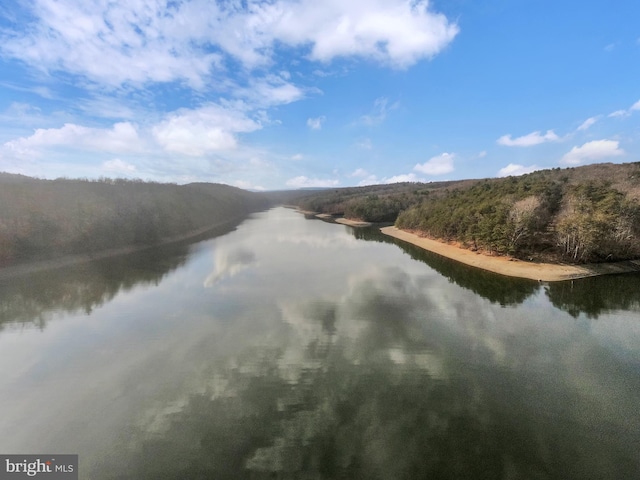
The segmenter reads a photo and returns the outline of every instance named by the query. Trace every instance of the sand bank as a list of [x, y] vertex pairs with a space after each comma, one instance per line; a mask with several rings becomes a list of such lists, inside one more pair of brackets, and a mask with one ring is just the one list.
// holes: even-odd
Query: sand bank
[[345, 218], [336, 218], [334, 222], [354, 227], [368, 227], [372, 225], [372, 223], [363, 221], [353, 220]]
[[636, 272], [640, 271], [640, 260], [600, 264], [589, 264], [581, 265], [536, 263], [517, 260], [505, 257], [491, 256], [478, 253], [441, 242], [422, 237], [390, 226], [381, 229], [382, 233], [407, 242], [435, 253], [468, 265], [504, 275], [543, 281], [560, 281], [606, 274]]
[[372, 226], [372, 223], [370, 222], [361, 221], [349, 219], [342, 217], [336, 217], [330, 214], [320, 213], [304, 210], [297, 208], [296, 210], [301, 213], [307, 216], [313, 216], [322, 220], [329, 221], [337, 223], [354, 227], [367, 227]]

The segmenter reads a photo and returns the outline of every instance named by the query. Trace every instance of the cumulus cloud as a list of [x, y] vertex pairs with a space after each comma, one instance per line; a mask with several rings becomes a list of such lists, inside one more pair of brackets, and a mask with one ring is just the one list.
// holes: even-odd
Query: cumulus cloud
[[630, 109], [630, 110], [634, 111], [635, 110], [640, 110], [640, 100], [639, 100], [635, 103], [634, 103]]
[[566, 154], [561, 158], [561, 163], [573, 165], [577, 165], [590, 162], [597, 162], [608, 158], [620, 156], [624, 154], [624, 150], [620, 149], [618, 141], [608, 140], [597, 140], [588, 142], [579, 147], [575, 146]]
[[357, 56], [374, 60], [398, 68], [405, 68], [424, 58], [431, 58], [440, 52], [453, 40], [459, 30], [456, 24], [452, 23], [443, 15], [430, 11], [428, 0], [354, 0], [347, 2], [335, 0], [320, 2], [313, 0], [277, 1], [267, 5], [261, 4], [263, 40], [270, 37], [290, 46], [309, 46], [311, 59], [327, 62], [337, 57]]
[[452, 172], [454, 169], [454, 154], [446, 153], [446, 152], [438, 156], [433, 157], [423, 164], [417, 164], [414, 166], [414, 170], [428, 175], [441, 175]]
[[527, 147], [549, 142], [559, 141], [560, 137], [555, 134], [553, 130], [549, 130], [543, 135], [539, 130], [520, 137], [514, 138], [509, 134], [501, 137], [497, 140], [498, 144], [506, 146]]
[[169, 115], [152, 129], [153, 135], [158, 143], [167, 151], [192, 156], [198, 156], [211, 152], [230, 150], [236, 148], [237, 142], [236, 134], [250, 132], [263, 128], [261, 123], [249, 117], [242, 103], [225, 105], [211, 104], [198, 109], [182, 109]]
[[326, 119], [325, 115], [320, 117], [314, 118], [308, 118], [307, 121], [307, 126], [310, 128], [314, 130], [318, 130], [322, 128], [322, 125]]
[[518, 176], [533, 172], [541, 168], [536, 165], [525, 166], [523, 165], [510, 163], [510, 164], [503, 168], [498, 171], [498, 176], [501, 177], [514, 176]]
[[30, 137], [23, 137], [4, 143], [5, 147], [17, 154], [35, 154], [41, 149], [47, 147], [64, 147], [77, 149], [82, 148], [93, 150], [113, 152], [136, 152], [141, 150], [140, 141], [136, 127], [129, 122], [115, 123], [111, 129], [91, 128], [71, 123], [65, 124], [62, 128], [37, 129]]
[[286, 181], [286, 185], [290, 187], [297, 188], [325, 188], [338, 186], [340, 182], [334, 179], [327, 179], [309, 178], [305, 176], [297, 176]]
[[43, 70], [73, 72], [97, 82], [114, 86], [133, 83], [184, 81], [196, 88], [202, 88], [211, 74], [222, 72], [226, 61], [232, 58], [250, 69], [271, 64], [275, 52], [280, 46], [299, 48], [311, 60], [328, 62], [337, 57], [361, 57], [397, 68], [405, 68], [441, 52], [456, 36], [460, 29], [443, 15], [432, 11], [427, 0], [354, 0], [350, 1], [282, 0], [244, 2], [240, 0], [218, 1], [187, 0], [180, 2], [141, 0], [134, 2], [118, 2], [59, 0], [35, 0], [30, 7], [31, 24], [4, 31], [0, 38], [0, 48], [4, 54], [21, 60]]
[[303, 155], [298, 153], [291, 156], [291, 160], [298, 161], [302, 160], [304, 157]]
[[594, 116], [596, 117], [591, 117], [585, 120], [577, 129], [579, 131], [585, 131], [587, 130], [598, 121], [599, 117], [600, 116]]

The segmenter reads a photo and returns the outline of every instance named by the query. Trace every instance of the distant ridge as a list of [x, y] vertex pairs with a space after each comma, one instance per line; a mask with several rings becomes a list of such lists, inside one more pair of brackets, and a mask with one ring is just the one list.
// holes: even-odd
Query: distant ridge
[[272, 202], [266, 196], [223, 184], [197, 183], [179, 185], [119, 179], [81, 180], [64, 179], [42, 180], [14, 174], [0, 173], [0, 267], [19, 263], [56, 258], [66, 255], [93, 254], [115, 249], [158, 244], [172, 238], [181, 238], [208, 228], [242, 220], [250, 213], [267, 208]]

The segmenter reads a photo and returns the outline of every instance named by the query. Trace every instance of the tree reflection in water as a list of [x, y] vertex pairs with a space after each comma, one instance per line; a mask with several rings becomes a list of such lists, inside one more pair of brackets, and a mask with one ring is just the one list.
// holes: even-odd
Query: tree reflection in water
[[[561, 376], [549, 378], [525, 362], [514, 361], [510, 371], [487, 359], [488, 351], [479, 347], [474, 336], [454, 335], [441, 310], [411, 277], [399, 270], [386, 270], [382, 276], [361, 279], [340, 301], [316, 299], [282, 309], [283, 320], [289, 327], [289, 336], [283, 346], [252, 346], [216, 363], [207, 391], [191, 395], [179, 412], [168, 415], [162, 429], [140, 430], [96, 471], [104, 472], [117, 463], [127, 467], [96, 478], [325, 479], [372, 479], [629, 478], [640, 466], [634, 456], [638, 433], [594, 428], [580, 413], [581, 405]], [[508, 355], [518, 355], [519, 348], [538, 349], [539, 338], [515, 338]]]

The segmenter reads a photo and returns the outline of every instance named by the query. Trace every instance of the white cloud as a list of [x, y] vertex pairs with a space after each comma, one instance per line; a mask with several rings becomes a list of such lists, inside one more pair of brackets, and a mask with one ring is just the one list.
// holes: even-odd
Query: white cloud
[[429, 11], [429, 0], [354, 0], [350, 1], [330, 0], [320, 2], [316, 0], [301, 0], [296, 2], [288, 1], [279, 1], [260, 9], [264, 20], [262, 28], [279, 41], [292, 46], [310, 46], [310, 59], [327, 62], [337, 57], [356, 56], [370, 59], [399, 68], [405, 68], [424, 58], [430, 58], [442, 51], [458, 33], [459, 29], [443, 15]]
[[118, 100], [117, 98], [105, 96], [97, 96], [93, 98], [85, 100], [76, 101], [77, 106], [88, 115], [95, 117], [109, 118], [114, 119], [133, 119], [135, 116], [135, 112], [129, 107]]
[[406, 182], [422, 182], [423, 180], [419, 178], [413, 173], [404, 174], [393, 176], [389, 178], [384, 179], [383, 183], [388, 184]]
[[619, 148], [619, 142], [611, 140], [599, 140], [588, 142], [581, 146], [574, 146], [571, 151], [564, 155], [561, 160], [561, 163], [575, 165], [591, 162], [597, 162], [609, 158], [623, 155], [625, 151]]
[[374, 185], [384, 183], [384, 182], [379, 180], [375, 175], [369, 175], [362, 179], [358, 182], [358, 186], [363, 186]]
[[608, 117], [612, 118], [621, 117], [625, 117], [631, 115], [629, 114], [631, 113], [626, 110], [618, 110], [609, 114]]
[[483, 158], [487, 156], [487, 152], [485, 151], [481, 151], [480, 153], [479, 151], [478, 158]]
[[18, 85], [8, 82], [0, 82], [0, 86], [6, 88], [17, 91], [33, 93], [46, 99], [55, 99], [55, 96], [52, 92], [48, 87], [40, 86], [28, 86]]
[[372, 110], [370, 114], [361, 116], [359, 122], [365, 125], [370, 126], [378, 125], [384, 121], [389, 111], [397, 109], [400, 103], [396, 102], [390, 105], [388, 99], [384, 97], [379, 97], [374, 101], [374, 105]]
[[308, 118], [307, 121], [307, 126], [310, 128], [314, 130], [318, 130], [322, 128], [322, 125], [326, 119], [325, 115], [320, 117], [314, 118]]
[[362, 178], [358, 183], [358, 186], [399, 183], [406, 182], [425, 182], [426, 180], [418, 177], [415, 173], [404, 174], [400, 174], [389, 177], [380, 178], [373, 174], [371, 174], [362, 168], [358, 168], [348, 176], [352, 178]]
[[259, 185], [254, 185], [252, 182], [243, 180], [237, 180], [230, 183], [232, 184], [232, 185], [245, 190], [262, 191], [266, 190], [265, 189], [265, 188]]
[[311, 188], [316, 187], [321, 188], [334, 187], [339, 185], [339, 181], [334, 179], [327, 179], [309, 178], [305, 176], [299, 176], [290, 179], [286, 181], [286, 185], [290, 187], [297, 188]]
[[106, 161], [101, 165], [104, 171], [117, 173], [130, 174], [136, 171], [136, 167], [135, 166], [120, 159], [114, 159], [112, 160]]
[[633, 112], [634, 111], [640, 110], [640, 100], [639, 100], [631, 106], [628, 110], [619, 110], [615, 111], [607, 116], [613, 118], [618, 117], [625, 117], [630, 116]]
[[579, 131], [585, 131], [587, 130], [598, 121], [599, 117], [600, 116], [594, 116], [596, 117], [591, 117], [584, 121], [577, 129]]
[[96, 0], [77, 2], [70, 0], [36, 0], [32, 5], [33, 24], [4, 38], [2, 50], [7, 54], [20, 59], [40, 69], [64, 71], [82, 75], [94, 81], [114, 86], [129, 82], [138, 83], [184, 80], [193, 86], [202, 86], [204, 77], [222, 60], [220, 54], [208, 53], [202, 46], [206, 41], [202, 34], [207, 16], [218, 13], [217, 4], [201, 5], [207, 9], [200, 12], [201, 17], [194, 15], [193, 3], [169, 7], [163, 2], [144, 0], [136, 2], [104, 2]]
[[303, 155], [298, 153], [291, 156], [291, 160], [298, 161], [302, 160], [304, 157]]
[[549, 142], [559, 141], [560, 139], [554, 132], [553, 130], [549, 130], [543, 135], [539, 130], [520, 137], [514, 138], [509, 134], [501, 137], [496, 142], [501, 145], [508, 146], [527, 147]]
[[536, 165], [525, 166], [523, 165], [510, 163], [510, 164], [503, 168], [498, 171], [498, 176], [501, 177], [514, 176], [518, 176], [533, 172], [541, 168]]
[[234, 88], [234, 95], [248, 101], [254, 106], [263, 108], [291, 103], [300, 100], [305, 97], [305, 92], [300, 88], [274, 75], [270, 75], [264, 78], [256, 79], [251, 81], [249, 86], [245, 88]]
[[414, 170], [428, 175], [441, 175], [452, 172], [454, 169], [454, 154], [446, 153], [441, 154], [441, 155], [433, 157], [423, 164], [417, 164], [414, 166]]
[[365, 177], [369, 175], [367, 171], [361, 168], [359, 168], [357, 169], [348, 176], [352, 177]]
[[454, 38], [460, 29], [443, 15], [430, 10], [428, 0], [353, 0], [348, 2], [336, 0], [276, 0], [260, 2], [186, 0], [181, 2], [146, 0], [127, 2], [107, 2], [99, 0], [34, 0], [30, 8], [31, 23], [0, 35], [0, 48], [5, 55], [17, 58], [41, 70], [71, 72], [110, 86], [135, 83], [183, 81], [196, 88], [205, 86], [210, 75], [223, 72], [224, 62], [230, 57], [250, 68], [269, 65], [279, 47], [301, 47], [311, 60], [328, 62], [337, 57], [361, 57], [397, 68], [406, 68], [423, 59], [438, 55]]
[[167, 116], [167, 118], [153, 128], [152, 132], [156, 140], [166, 151], [179, 153], [191, 156], [198, 156], [211, 152], [230, 150], [237, 147], [237, 141], [236, 134], [250, 132], [260, 129], [262, 125], [257, 121], [249, 117], [246, 111], [246, 105], [240, 103], [224, 105], [211, 104], [195, 110], [182, 109]]
[[69, 123], [60, 128], [38, 129], [30, 137], [23, 137], [4, 143], [5, 147], [17, 154], [37, 154], [42, 148], [59, 146], [76, 149], [82, 148], [92, 150], [114, 152], [136, 152], [141, 150], [140, 140], [135, 126], [128, 122], [115, 123], [111, 129], [91, 128]]

